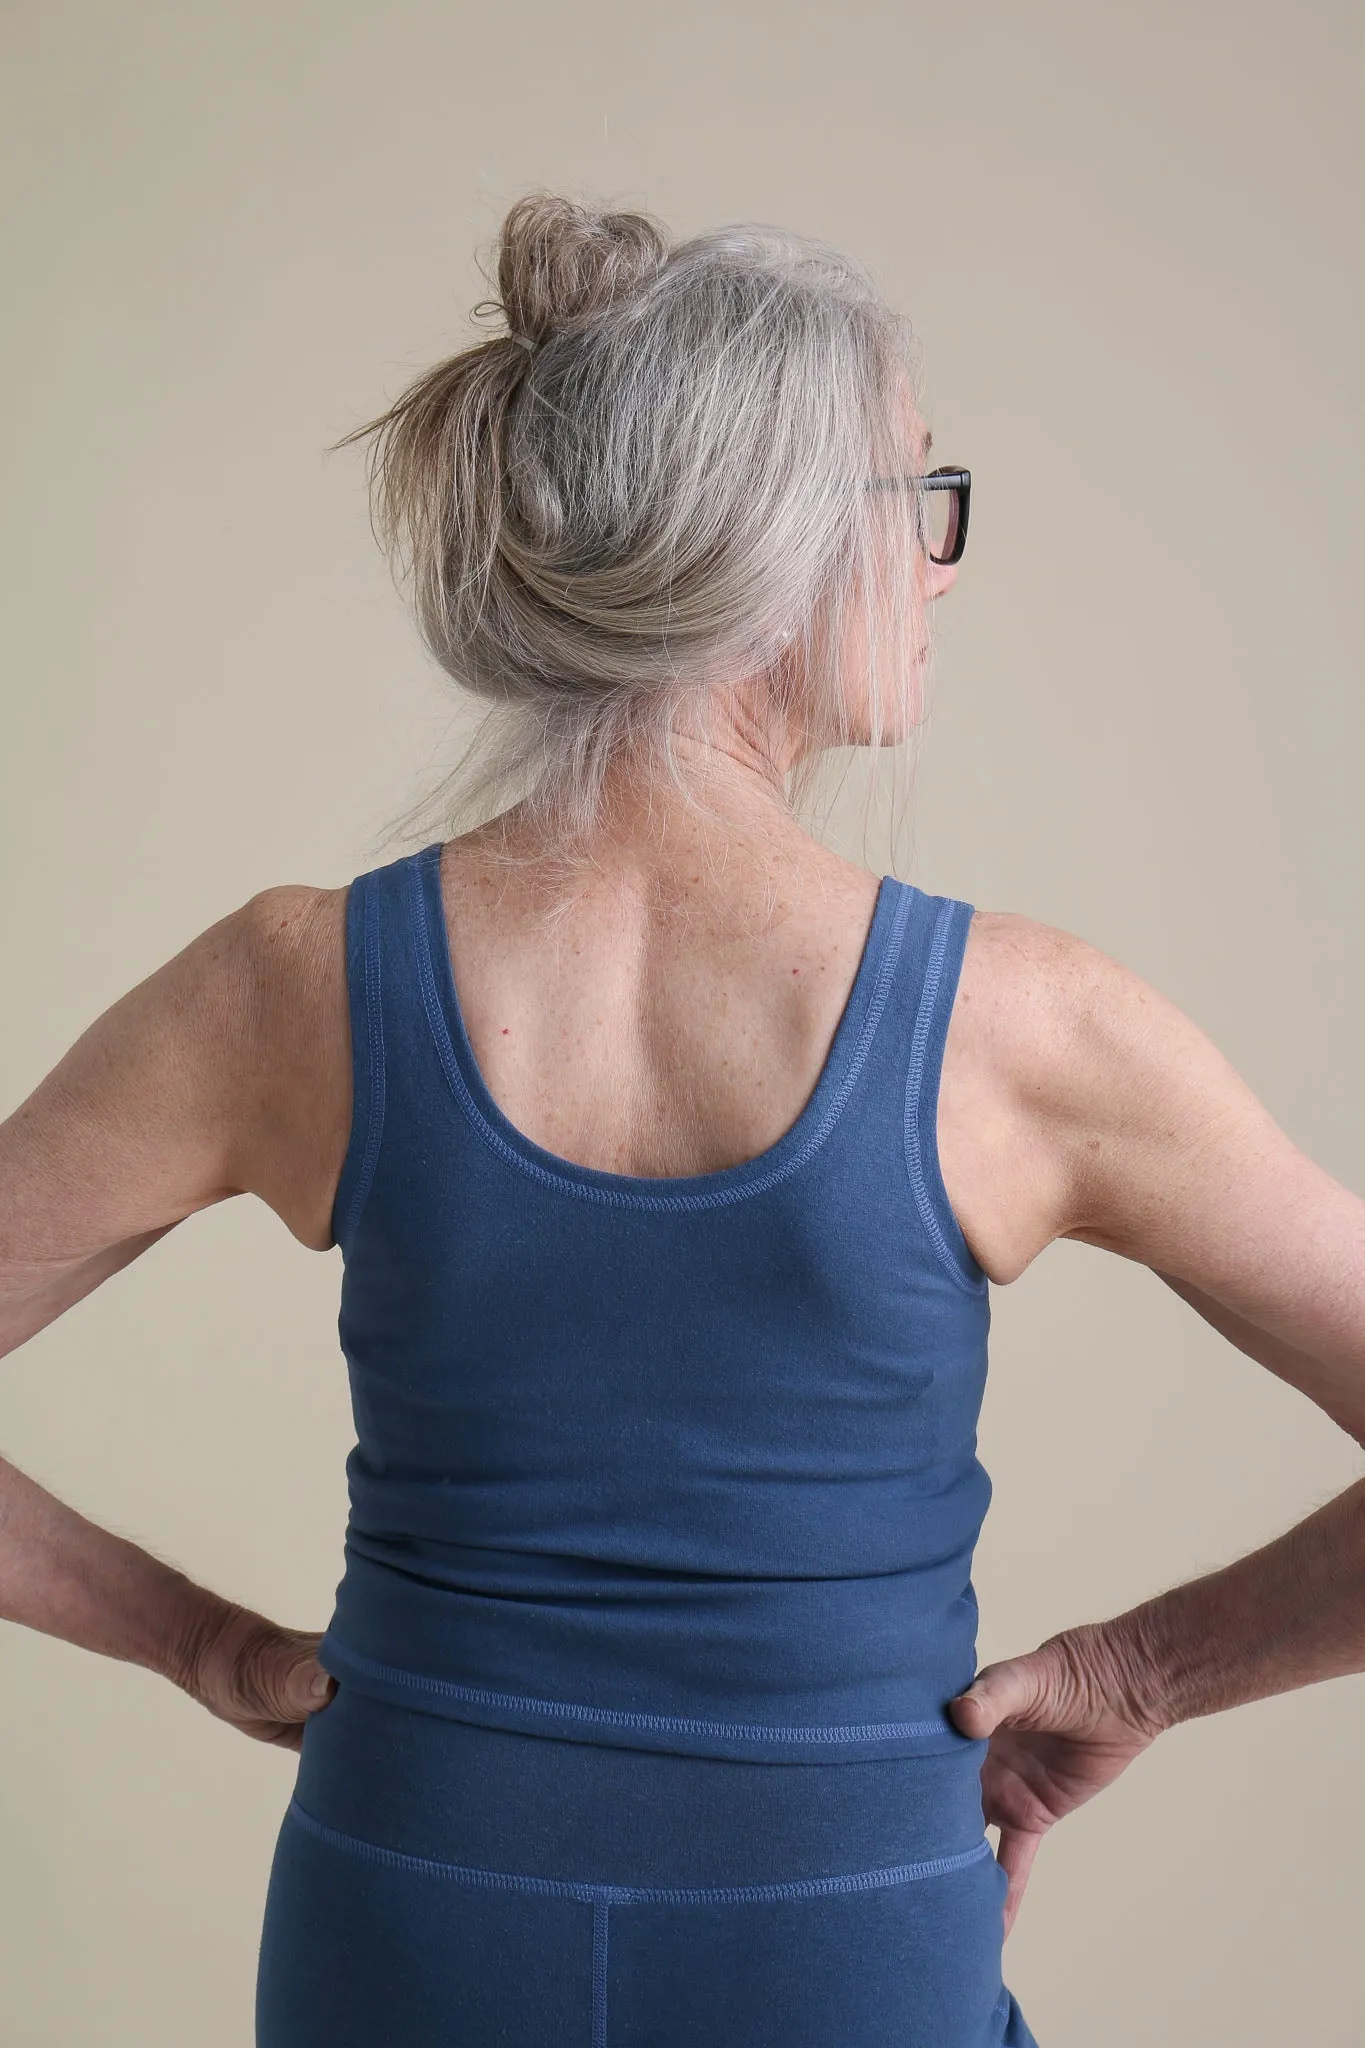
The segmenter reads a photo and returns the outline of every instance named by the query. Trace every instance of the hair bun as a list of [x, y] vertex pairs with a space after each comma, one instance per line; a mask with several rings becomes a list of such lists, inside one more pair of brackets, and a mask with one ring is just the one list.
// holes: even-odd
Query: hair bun
[[645, 215], [628, 212], [598, 212], [557, 196], [532, 194], [516, 202], [505, 217], [499, 234], [497, 278], [501, 306], [513, 336], [533, 346], [557, 330], [580, 324], [655, 276], [666, 259], [669, 245], [660, 227]]

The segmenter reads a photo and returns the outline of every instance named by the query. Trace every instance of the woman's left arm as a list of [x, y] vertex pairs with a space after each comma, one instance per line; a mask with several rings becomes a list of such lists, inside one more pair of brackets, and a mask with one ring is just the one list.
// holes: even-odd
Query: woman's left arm
[[[281, 1060], [280, 1013], [290, 1008], [290, 972], [316, 921], [308, 913], [328, 892], [286, 888], [266, 891], [215, 924], [98, 1018], [0, 1128], [0, 1358], [16, 1349], [190, 1215], [238, 1193], [259, 1192], [285, 1150], [276, 1115]], [[193, 1582], [135, 1545], [94, 1525], [0, 1457], [0, 1617], [155, 1670], [249, 1733], [294, 1747], [287, 1710], [296, 1702], [290, 1674], [312, 1681], [314, 1637], [282, 1630]], [[241, 1651], [271, 1675], [265, 1698], [237, 1699]], [[289, 1043], [307, 1059], [309, 1034], [295, 1004]], [[286, 1698], [274, 1683], [283, 1668]], [[334, 1104], [328, 1124], [345, 1117]]]

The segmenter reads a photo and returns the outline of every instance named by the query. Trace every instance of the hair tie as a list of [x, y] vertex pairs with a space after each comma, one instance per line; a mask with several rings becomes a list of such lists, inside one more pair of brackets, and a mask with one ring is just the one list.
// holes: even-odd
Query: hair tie
[[515, 343], [526, 350], [528, 354], [533, 354], [537, 344], [527, 336], [514, 332], [509, 332], [508, 338]]

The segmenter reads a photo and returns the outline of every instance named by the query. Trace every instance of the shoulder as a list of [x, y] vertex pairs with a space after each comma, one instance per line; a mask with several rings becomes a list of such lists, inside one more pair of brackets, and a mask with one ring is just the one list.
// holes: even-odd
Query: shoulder
[[1068, 933], [1017, 913], [971, 908], [947, 1022], [938, 1101], [939, 1158], [952, 1206], [977, 1261], [997, 1286], [1014, 1282], [1065, 1227], [1073, 1205], [1074, 1151], [1065, 1121], [1052, 1107], [1058, 1088], [1065, 1089], [1066, 1014], [1085, 978], [1084, 945]]
[[1047, 1188], [1042, 1241], [1072, 1236], [1122, 1252], [1141, 1239], [1124, 1220], [1135, 1192], [1154, 1185], [1162, 1169], [1199, 1152], [1236, 1121], [1264, 1113], [1233, 1066], [1195, 1020], [1127, 963], [1071, 931], [1013, 912], [975, 911], [961, 968], [962, 1039]]
[[127, 1027], [141, 1037], [166, 1099], [180, 1102], [184, 1116], [211, 1133], [223, 1192], [254, 1194], [272, 1207], [302, 1244], [318, 1250], [330, 1248], [328, 1174], [335, 1183], [349, 1128], [351, 1073], [345, 930], [348, 889], [282, 883], [262, 889], [197, 936], [125, 1001]]
[[330, 1206], [349, 1135], [352, 1081], [346, 927], [349, 885], [329, 889], [306, 884], [278, 884], [256, 893], [233, 916], [239, 1014], [245, 1018], [253, 1078], [241, 1094], [238, 1158], [241, 1185], [271, 1206], [301, 1242], [317, 1251], [330, 1248]]
[[335, 1133], [349, 1106], [344, 976], [327, 957], [328, 931], [335, 931], [334, 891], [269, 889], [206, 928], [96, 1018], [0, 1127], [0, 1177], [7, 1195], [0, 1223], [0, 1352], [11, 1349], [190, 1215], [243, 1192], [257, 1192], [275, 1207], [302, 1242], [326, 1249], [328, 1214], [322, 1179], [346, 1142]]
[[298, 989], [314, 971], [330, 963], [338, 937], [344, 938], [348, 885], [330, 889], [306, 884], [279, 884], [260, 890], [230, 916], [240, 958], [254, 984], [263, 989], [276, 987]]
[[999, 1090], [1022, 1101], [1035, 1099], [1042, 1076], [1057, 1067], [1072, 1030], [1072, 1015], [1089, 1001], [1102, 1000], [1105, 957], [1071, 933], [1016, 912], [973, 908], [966, 934], [955, 999], [954, 1026], [961, 1041], [969, 1041], [974, 1058]]
[[1020, 919], [1010, 928], [989, 918], [983, 924], [978, 985], [998, 1035], [998, 1065], [1019, 1115], [1053, 1174], [1049, 1236], [1074, 1239], [1146, 1266], [1243, 1352], [1306, 1394], [1359, 1443], [1365, 1442], [1365, 1396], [1359, 1363], [1365, 1354], [1365, 1201], [1299, 1147], [1207, 1033], [1176, 1004], [1126, 964], [1069, 933]]
[[1158, 1059], [1179, 1047], [1192, 1050], [1204, 1034], [1177, 1006], [1124, 962], [1076, 934], [1017, 912], [974, 910], [960, 974], [962, 995], [977, 1011], [987, 1046], [998, 1050], [1002, 1074], [1012, 1076], [1018, 1087], [1060, 1109], [1083, 1106], [1097, 1079], [1109, 1083], [1120, 1077], [1107, 1069], [1115, 1059], [1145, 1052]]

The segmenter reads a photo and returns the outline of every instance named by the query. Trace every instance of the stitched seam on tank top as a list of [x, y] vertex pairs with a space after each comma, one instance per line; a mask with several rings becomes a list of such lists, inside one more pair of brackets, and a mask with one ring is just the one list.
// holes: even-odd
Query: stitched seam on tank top
[[900, 895], [858, 1039], [828, 1108], [803, 1145], [789, 1158], [759, 1177], [732, 1188], [656, 1195], [578, 1182], [526, 1158], [491, 1126], [471, 1093], [459, 1063], [438, 988], [420, 872], [414, 859], [409, 871], [410, 907], [416, 933], [418, 965], [423, 1001], [438, 1058], [455, 1098], [484, 1142], [500, 1158], [536, 1180], [574, 1196], [623, 1207], [672, 1211], [724, 1206], [764, 1192], [804, 1165], [829, 1136], [862, 1072], [895, 972], [912, 897], [908, 888]]
[[651, 1903], [684, 1904], [747, 1903], [876, 1890], [954, 1873], [994, 1853], [986, 1836], [971, 1849], [946, 1856], [828, 1877], [736, 1886], [702, 1887], [644, 1887], [538, 1877], [472, 1866], [462, 1866], [391, 1849], [340, 1830], [316, 1818], [292, 1796], [286, 1813], [318, 1838], [363, 1857], [393, 1867], [473, 1885], [609, 1904]]
[[383, 1130], [386, 1102], [385, 1049], [381, 1006], [382, 984], [380, 935], [373, 889], [366, 884], [363, 906], [363, 969], [369, 1098], [366, 1138], [360, 1175], [352, 1194], [344, 1224], [345, 1237], [351, 1238], [368, 1196], [378, 1160]]
[[599, 1897], [594, 1901], [593, 1924], [592, 1994], [592, 2048], [607, 2048], [608, 2032], [608, 1925], [611, 1899]]
[[357, 1669], [398, 1686], [481, 1705], [536, 1711], [594, 1724], [652, 1729], [681, 1733], [823, 1744], [952, 1733], [964, 1747], [976, 1739], [963, 1735], [946, 1715], [900, 1722], [795, 1726], [739, 1723], [590, 1707], [571, 1702], [499, 1692], [415, 1674], [371, 1660], [360, 1653], [343, 1649], [340, 1655]]
[[964, 1292], [980, 1295], [986, 1283], [966, 1270], [943, 1228], [927, 1184], [919, 1126], [926, 1050], [954, 912], [953, 900], [945, 900], [941, 906], [935, 925], [928, 965], [913, 1034], [909, 1072], [907, 1076], [904, 1125], [907, 1168], [917, 1207], [943, 1268]]

